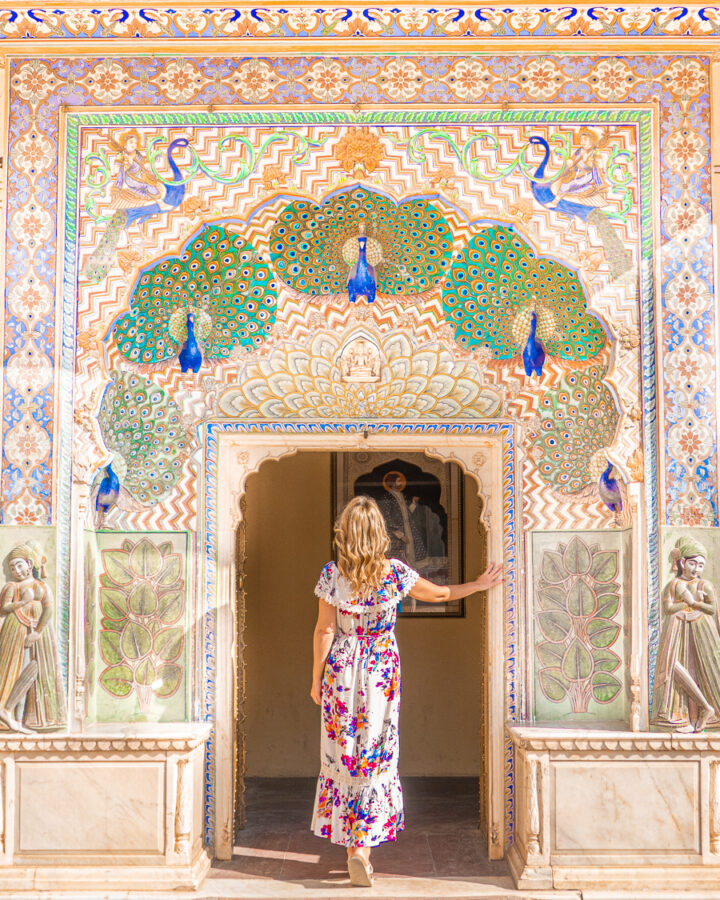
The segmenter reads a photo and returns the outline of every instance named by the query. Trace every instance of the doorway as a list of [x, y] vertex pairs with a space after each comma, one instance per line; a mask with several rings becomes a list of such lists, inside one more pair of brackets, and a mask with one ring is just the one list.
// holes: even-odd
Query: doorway
[[[324, 451], [300, 452], [292, 456], [266, 461], [246, 481], [238, 549], [242, 586], [236, 618], [238, 659], [236, 803], [237, 850], [250, 868], [259, 864], [252, 851], [270, 842], [277, 850], [316, 841], [308, 831], [319, 758], [319, 712], [308, 696], [312, 657], [311, 636], [318, 604], [311, 591], [323, 565], [332, 557], [332, 524], [337, 503], [333, 498], [339, 455]], [[462, 617], [400, 616], [396, 630], [403, 670], [403, 695], [400, 720], [400, 770], [406, 795], [407, 829], [398, 844], [424, 848], [421, 870], [442, 875], [448, 845], [463, 846], [467, 875], [480, 873], [487, 861], [488, 760], [487, 747], [487, 598], [468, 598]], [[428, 470], [445, 469], [446, 480], [456, 485], [454, 540], [460, 540], [458, 580], [465, 580], [486, 567], [487, 533], [482, 521], [483, 504], [476, 479], [462, 472], [459, 464], [426, 458]], [[370, 470], [375, 459], [392, 468], [392, 453], [364, 453]], [[387, 865], [403, 868], [402, 855], [388, 858]], [[292, 852], [285, 874], [297, 869]], [[323, 866], [330, 859], [323, 849]]]
[[485, 746], [488, 774], [487, 807], [489, 857], [502, 859], [514, 825], [513, 789], [514, 765], [504, 734], [504, 722], [517, 716], [519, 669], [516, 593], [517, 587], [516, 555], [515, 426], [504, 422], [460, 421], [427, 423], [420, 421], [353, 423], [305, 422], [294, 423], [262, 422], [211, 423], [206, 427], [205, 504], [205, 558], [204, 571], [206, 623], [204, 635], [206, 649], [202, 701], [215, 723], [206, 748], [205, 786], [206, 834], [219, 860], [231, 860], [235, 827], [237, 757], [240, 748], [236, 739], [238, 725], [242, 725], [242, 710], [236, 708], [245, 677], [237, 665], [244, 626], [239, 614], [243, 612], [243, 573], [238, 564], [244, 553], [245, 488], [248, 477], [267, 461], [303, 452], [392, 450], [396, 452], [422, 452], [435, 459], [458, 462], [476, 481], [478, 496], [483, 498], [482, 518], [487, 530], [488, 555], [505, 563], [505, 582], [491, 591], [487, 606], [487, 725]]

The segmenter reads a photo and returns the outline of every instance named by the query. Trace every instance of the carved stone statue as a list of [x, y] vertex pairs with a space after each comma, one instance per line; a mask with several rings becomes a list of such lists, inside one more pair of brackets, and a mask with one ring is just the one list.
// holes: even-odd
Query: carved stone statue
[[705, 546], [690, 537], [679, 538], [669, 557], [676, 574], [664, 588], [662, 596], [662, 608], [665, 614], [660, 640], [654, 682], [653, 724], [673, 727], [682, 731], [701, 731], [708, 725], [718, 721], [720, 709], [720, 632], [718, 628], [718, 605], [713, 585], [702, 576], [707, 556]]
[[340, 363], [342, 381], [348, 383], [374, 383], [380, 380], [380, 369], [381, 361], [378, 349], [369, 341], [360, 336], [348, 344], [343, 353]]
[[33, 730], [63, 726], [67, 721], [66, 705], [55, 638], [51, 624], [53, 600], [49, 587], [44, 580], [46, 559], [37, 543], [28, 542], [15, 547], [6, 558], [12, 579], [0, 589], [0, 614], [3, 618], [0, 627], [0, 724], [11, 730], [26, 733]]

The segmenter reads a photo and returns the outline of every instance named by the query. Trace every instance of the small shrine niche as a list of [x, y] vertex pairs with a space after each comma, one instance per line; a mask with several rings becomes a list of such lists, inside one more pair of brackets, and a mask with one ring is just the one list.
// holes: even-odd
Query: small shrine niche
[[377, 344], [365, 334], [353, 338], [342, 348], [339, 358], [339, 365], [342, 383], [375, 383], [380, 381], [382, 360], [380, 350]]

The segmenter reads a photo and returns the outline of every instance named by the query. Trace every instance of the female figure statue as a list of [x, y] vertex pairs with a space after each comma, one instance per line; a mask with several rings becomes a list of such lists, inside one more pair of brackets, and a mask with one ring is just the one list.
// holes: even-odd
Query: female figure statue
[[661, 634], [655, 675], [653, 724], [673, 726], [683, 731], [702, 731], [711, 720], [717, 721], [720, 704], [720, 634], [717, 621], [718, 607], [713, 585], [702, 578], [707, 552], [703, 545], [691, 537], [679, 538], [671, 552], [670, 559], [676, 574], [663, 590], [662, 605], [665, 615]]
[[[0, 589], [0, 615], [4, 616], [0, 630], [0, 722], [12, 730], [26, 732], [36, 729], [60, 726], [66, 724], [66, 706], [54, 633], [51, 624], [53, 600], [49, 587], [44, 581], [46, 560], [39, 546], [34, 541], [16, 546], [9, 555], [8, 562], [12, 579]], [[25, 705], [21, 723], [18, 712], [24, 698]]]

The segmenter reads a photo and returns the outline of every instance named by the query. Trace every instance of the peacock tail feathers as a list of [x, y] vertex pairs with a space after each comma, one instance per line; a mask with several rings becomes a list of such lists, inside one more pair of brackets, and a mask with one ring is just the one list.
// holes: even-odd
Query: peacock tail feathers
[[539, 473], [547, 485], [566, 493], [574, 493], [582, 490], [598, 479], [593, 476], [599, 459], [613, 443], [619, 420], [619, 414], [613, 394], [603, 380], [607, 370], [595, 365], [585, 369], [571, 372], [561, 379], [556, 387], [546, 392], [539, 402], [540, 423], [534, 442]]
[[129, 312], [117, 322], [114, 333], [119, 349], [125, 357], [136, 363], [154, 364], [176, 357], [187, 336], [186, 313], [196, 311], [196, 336], [206, 358], [227, 358], [241, 347], [260, 346], [271, 331], [276, 315], [277, 289], [272, 271], [243, 237], [216, 223], [205, 227], [186, 247], [178, 257], [161, 261], [141, 274], [132, 292]]
[[121, 235], [127, 224], [128, 215], [127, 210], [118, 210], [110, 218], [98, 245], [88, 259], [84, 267], [85, 277], [92, 283], [96, 284], [102, 282], [115, 261], [117, 247]]
[[426, 200], [410, 200], [397, 206], [391, 200], [362, 188], [355, 188], [332, 197], [320, 206], [305, 200], [294, 200], [279, 214], [270, 237], [271, 256], [279, 278], [291, 288], [310, 295], [319, 295], [346, 291], [349, 271], [358, 259], [357, 238], [363, 226], [367, 240], [366, 257], [369, 264], [376, 267], [378, 293], [392, 295], [413, 295], [430, 289], [441, 279], [451, 260], [453, 243], [453, 235], [447, 222], [438, 209]]
[[607, 339], [599, 321], [587, 313], [583, 288], [576, 273], [562, 264], [550, 259], [537, 257], [525, 240], [513, 229], [501, 225], [483, 226], [456, 259], [446, 276], [442, 299], [446, 317], [454, 328], [457, 341], [466, 346], [487, 345], [496, 360], [514, 357], [529, 335], [531, 311], [536, 310], [538, 330], [537, 334], [549, 355], [563, 359], [590, 360], [598, 354]]
[[190, 440], [181, 419], [181, 411], [165, 391], [143, 376], [125, 371], [111, 372], [112, 381], [104, 393], [98, 417], [105, 444], [113, 456], [112, 464], [124, 488], [141, 503], [148, 505], [164, 498], [174, 487], [190, 452]]

